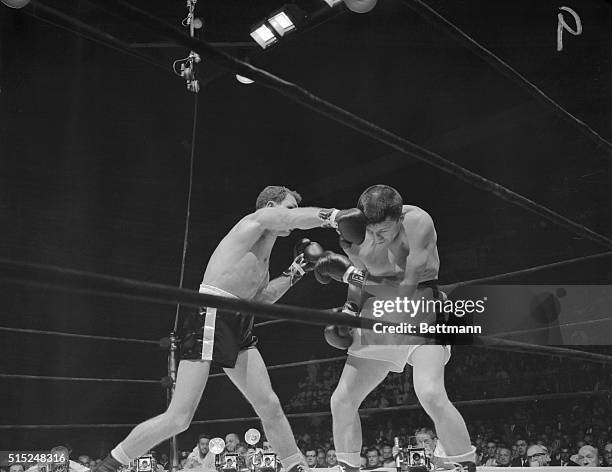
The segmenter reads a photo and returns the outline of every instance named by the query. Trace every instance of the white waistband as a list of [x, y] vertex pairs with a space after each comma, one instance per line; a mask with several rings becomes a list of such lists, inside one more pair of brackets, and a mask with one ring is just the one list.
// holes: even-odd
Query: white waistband
[[213, 286], [205, 284], [202, 283], [199, 288], [199, 292], [209, 294], [223, 296], [233, 298], [238, 298], [238, 297], [228, 292]]

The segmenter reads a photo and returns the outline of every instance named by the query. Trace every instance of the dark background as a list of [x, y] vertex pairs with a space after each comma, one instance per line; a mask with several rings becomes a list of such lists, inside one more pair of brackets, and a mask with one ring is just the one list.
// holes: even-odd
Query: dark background
[[[74, 34], [40, 19], [46, 15], [31, 6], [21, 12], [0, 8], [0, 256], [173, 285], [178, 285], [185, 218], [194, 97], [186, 91], [183, 80], [169, 72], [171, 62], [187, 55], [183, 48], [137, 48], [168, 69], [162, 69]], [[351, 111], [545, 205], [605, 235], [612, 235], [611, 155], [451, 37], [398, 0], [385, 0], [371, 14], [329, 13], [322, 24], [266, 52], [234, 42], [249, 42], [249, 27], [283, 4], [279, 1], [200, 1], [196, 12], [204, 19], [203, 40], [225, 43], [224, 48]], [[244, 86], [204, 58], [199, 68], [203, 88], [199, 95], [192, 215], [184, 286], [196, 289], [209, 255], [234, 222], [253, 209], [256, 194], [267, 184], [285, 185], [301, 192], [306, 206], [353, 207], [362, 190], [373, 183], [386, 183], [399, 189], [406, 202], [426, 209], [433, 217], [438, 231], [442, 282], [452, 282], [594, 253], [604, 249], [350, 130], [257, 85]], [[612, 4], [603, 0], [489, 2], [427, 0], [429, 4], [523, 74], [567, 110], [611, 140]], [[2, 379], [0, 415], [3, 424], [125, 423], [141, 421], [163, 408], [165, 395], [158, 386]], [[1, 325], [156, 340], [170, 331], [175, 313], [172, 307], [2, 285]], [[154, 347], [1, 333], [0, 369], [6, 373], [65, 376], [157, 379], [165, 374], [165, 354]], [[271, 364], [339, 354], [324, 345], [319, 328], [288, 324], [258, 330], [263, 356]], [[130, 43], [162, 42], [166, 39], [97, 9], [82, 0], [49, 3]], [[225, 379], [212, 379], [196, 419], [253, 414]], [[612, 273], [608, 259], [520, 279], [522, 283], [611, 283]], [[77, 446], [98, 433], [93, 430], [25, 432], [0, 430], [0, 447], [51, 447], [47, 442], [70, 441]], [[300, 283], [282, 302], [317, 307], [341, 305], [344, 290], [340, 285], [319, 286], [311, 278]], [[582, 36], [564, 35], [564, 51], [556, 52], [557, 12], [565, 4], [580, 14], [584, 29]], [[186, 14], [183, 1], [148, 0], [137, 3], [177, 25]], [[278, 243], [270, 266], [273, 276], [290, 263], [290, 246], [303, 234], [295, 234]], [[297, 379], [286, 371], [271, 374], [281, 396], [291, 394]], [[333, 232], [316, 230], [308, 235], [334, 250], [338, 248]], [[109, 430], [106, 441], [120, 440], [126, 430]], [[303, 1], [301, 6], [313, 12], [324, 2]], [[215, 431], [229, 431], [233, 426], [221, 424]]]

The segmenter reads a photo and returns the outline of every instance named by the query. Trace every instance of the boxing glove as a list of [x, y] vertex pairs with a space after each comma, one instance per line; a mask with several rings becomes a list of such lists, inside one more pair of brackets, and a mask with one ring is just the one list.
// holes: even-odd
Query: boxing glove
[[316, 261], [325, 253], [321, 245], [306, 238], [302, 238], [294, 247], [293, 251], [294, 259], [292, 263], [283, 273], [284, 276], [290, 277], [292, 286], [296, 283], [308, 272], [314, 270]]
[[349, 284], [354, 285], [360, 288], [364, 285], [367, 274], [366, 271], [356, 268], [346, 256], [328, 251], [324, 255], [318, 259], [315, 265], [315, 277], [321, 284], [328, 284], [332, 280]]
[[350, 329], [339, 329], [339, 327], [332, 325], [327, 325], [324, 330], [324, 336], [327, 343], [333, 347], [343, 350], [347, 350], [351, 345], [353, 341], [352, 333]]
[[[352, 328], [344, 326], [327, 325], [324, 331], [324, 336], [327, 343], [338, 349], [345, 350], [349, 348], [353, 341], [352, 332]], [[353, 302], [347, 301], [341, 310], [342, 313], [358, 316], [359, 312], [357, 304]]]
[[358, 207], [346, 210], [328, 209], [320, 211], [319, 216], [323, 221], [322, 226], [334, 228], [340, 234], [341, 238], [349, 243], [358, 245], [362, 244], [365, 238], [367, 222], [364, 214]]

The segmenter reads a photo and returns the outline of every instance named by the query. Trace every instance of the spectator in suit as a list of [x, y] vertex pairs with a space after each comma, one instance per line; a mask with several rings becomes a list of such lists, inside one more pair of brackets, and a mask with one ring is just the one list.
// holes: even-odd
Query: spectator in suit
[[446, 455], [441, 445], [438, 440], [436, 432], [432, 428], [424, 427], [416, 430], [414, 434], [415, 440], [417, 447], [424, 448], [427, 454], [430, 458], [434, 456], [441, 457], [445, 457]]
[[227, 434], [225, 439], [226, 447], [226, 451], [231, 453], [235, 453], [236, 452], [236, 448], [240, 442], [240, 439], [237, 433], [230, 433], [228, 434]]
[[366, 470], [370, 470], [375, 469], [380, 467], [380, 464], [379, 459], [380, 459], [378, 450], [375, 448], [369, 448], [366, 454], [367, 462], [367, 464], [365, 468]]
[[391, 468], [395, 467], [395, 460], [393, 456], [393, 449], [391, 445], [389, 444], [384, 444], [382, 448], [382, 452], [381, 456], [382, 466]]
[[511, 461], [511, 450], [506, 447], [497, 447], [496, 464], [497, 467], [510, 467]]
[[329, 449], [326, 454], [326, 467], [331, 468], [331, 467], [335, 467], [337, 464], [336, 451], [333, 449]]
[[485, 452], [481, 460], [481, 464], [485, 466], [495, 466], [497, 465], [496, 461], [496, 457], [497, 445], [495, 441], [488, 441], [486, 447]]
[[200, 434], [196, 445], [187, 458], [183, 468], [191, 469], [194, 468], [202, 468], [205, 470], [215, 470], [215, 454], [209, 451], [209, 447], [210, 437], [206, 434]]
[[569, 448], [565, 447], [561, 447], [551, 460], [550, 465], [553, 466], [562, 466], [564, 467], [570, 465], [574, 465], [570, 463], [570, 452]]
[[320, 449], [317, 453], [317, 468], [326, 468], [327, 466], [326, 459], [326, 455], [325, 451], [321, 450]]
[[571, 461], [579, 466], [598, 467], [600, 466], [600, 460], [598, 450], [592, 446], [588, 445], [583, 445], [579, 450], [577, 455], [571, 457]]
[[25, 472], [25, 468], [23, 464], [19, 463], [14, 463], [9, 466], [9, 472]]
[[528, 447], [527, 443], [524, 439], [520, 438], [515, 443], [517, 454], [516, 458], [512, 460], [511, 467], [529, 467], [529, 462], [527, 456], [527, 447]]
[[154, 457], [153, 456], [151, 460], [152, 472], [164, 472], [164, 468], [158, 463], [156, 458]]
[[535, 444], [529, 447], [527, 451], [527, 455], [529, 462], [529, 467], [539, 467], [548, 466], [550, 462], [550, 456], [548, 450], [544, 446]]
[[317, 466], [317, 451], [313, 449], [309, 449], [305, 451], [305, 459], [307, 464], [309, 468], [316, 468]]
[[607, 467], [612, 467], [612, 442], [608, 442], [603, 448], [603, 465]]

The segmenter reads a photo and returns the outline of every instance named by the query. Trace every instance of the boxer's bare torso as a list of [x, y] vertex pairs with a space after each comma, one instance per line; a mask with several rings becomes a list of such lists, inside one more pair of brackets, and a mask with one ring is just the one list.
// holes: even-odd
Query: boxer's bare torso
[[[366, 269], [370, 275], [383, 278], [380, 284], [368, 285], [365, 290], [373, 295], [381, 297], [391, 297], [396, 296], [399, 282], [403, 279], [406, 266], [406, 259], [410, 253], [410, 235], [420, 223], [421, 219], [426, 213], [416, 206], [404, 205], [400, 230], [395, 238], [387, 244], [377, 244], [375, 235], [368, 229], [364, 242], [359, 246], [352, 246], [347, 253], [354, 264]], [[440, 263], [436, 243], [436, 234], [434, 229], [429, 246], [429, 253], [426, 266], [419, 275], [419, 282], [437, 279]]]
[[238, 222], [221, 241], [213, 253], [209, 261], [203, 277], [202, 283], [224, 290], [240, 298], [253, 299], [266, 287], [269, 281], [269, 260], [272, 249], [276, 240], [276, 236], [267, 231], [262, 231], [261, 227], [248, 215]]

